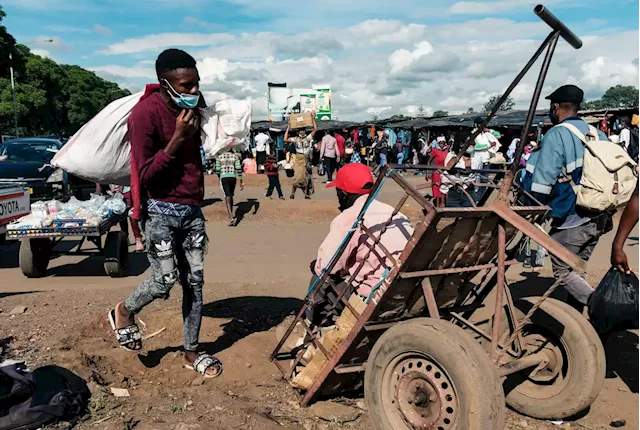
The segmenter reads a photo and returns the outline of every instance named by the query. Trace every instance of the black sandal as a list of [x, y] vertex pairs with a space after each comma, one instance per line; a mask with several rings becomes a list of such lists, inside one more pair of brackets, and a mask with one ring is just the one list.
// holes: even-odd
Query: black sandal
[[130, 352], [138, 352], [142, 350], [142, 337], [138, 325], [136, 324], [129, 325], [123, 328], [117, 328], [115, 321], [115, 309], [112, 309], [108, 315], [109, 320], [116, 337], [116, 339], [120, 347]]
[[[184, 364], [185, 368], [196, 371], [205, 378], [216, 378], [222, 374], [223, 369], [221, 361], [217, 358], [206, 353], [202, 353], [195, 359], [192, 365]], [[212, 367], [217, 370], [217, 373], [213, 375], [207, 373], [207, 370]]]

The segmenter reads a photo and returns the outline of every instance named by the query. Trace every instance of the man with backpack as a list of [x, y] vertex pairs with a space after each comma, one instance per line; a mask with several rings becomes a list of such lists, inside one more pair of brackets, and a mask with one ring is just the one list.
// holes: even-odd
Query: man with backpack
[[[612, 229], [612, 216], [621, 199], [630, 197], [636, 184], [627, 178], [631, 171], [625, 162], [618, 162], [620, 170], [614, 174], [606, 174], [605, 164], [597, 165], [598, 161], [613, 156], [619, 159], [623, 156], [628, 158], [623, 149], [607, 140], [607, 136], [577, 117], [584, 94], [581, 89], [573, 85], [564, 85], [545, 98], [551, 102], [549, 116], [554, 126], [545, 136], [539, 151], [532, 153], [526, 167], [530, 182], [526, 185], [537, 199], [550, 206], [552, 219], [550, 236], [585, 261], [589, 259], [601, 236]], [[569, 302], [580, 310], [587, 305], [593, 289], [586, 280], [558, 258], [551, 256], [554, 277], [561, 280], [561, 285], [570, 293]], [[611, 155], [600, 153], [603, 149]]]

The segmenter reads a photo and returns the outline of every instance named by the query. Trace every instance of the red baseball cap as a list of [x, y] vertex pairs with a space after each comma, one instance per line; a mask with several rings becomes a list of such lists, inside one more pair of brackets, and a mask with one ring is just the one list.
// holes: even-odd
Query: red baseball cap
[[325, 186], [328, 187], [336, 187], [346, 192], [354, 194], [367, 194], [372, 190], [374, 181], [370, 169], [365, 165], [361, 163], [352, 163], [343, 167], [337, 172], [336, 179]]

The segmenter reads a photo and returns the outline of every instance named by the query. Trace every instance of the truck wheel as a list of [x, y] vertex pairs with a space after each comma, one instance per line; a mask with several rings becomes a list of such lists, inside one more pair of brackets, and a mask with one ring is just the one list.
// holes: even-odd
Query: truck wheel
[[505, 415], [504, 393], [494, 367], [482, 347], [464, 330], [447, 321], [421, 318], [396, 325], [387, 330], [375, 344], [368, 358], [365, 374], [365, 395], [374, 428], [378, 430], [404, 430], [424, 428], [440, 430], [480, 430], [504, 427]]
[[52, 245], [51, 240], [44, 238], [34, 238], [32, 239], [25, 239], [21, 241], [19, 255], [19, 265], [23, 275], [29, 278], [39, 278], [45, 275], [51, 257]]
[[[606, 363], [604, 349], [597, 334], [589, 322], [571, 306], [557, 300], [548, 298], [533, 315], [530, 323], [523, 328], [525, 348], [532, 352], [546, 351], [550, 359], [546, 367], [536, 372], [531, 368], [509, 376], [504, 383], [507, 404], [519, 412], [538, 419], [563, 419], [573, 416], [589, 407], [595, 400], [603, 385], [606, 372]], [[515, 303], [517, 318], [521, 318], [539, 298], [534, 297], [520, 300]]]
[[108, 233], [105, 241], [104, 252], [104, 266], [106, 274], [111, 277], [121, 277], [125, 276], [128, 263], [128, 237], [123, 231], [114, 231]]

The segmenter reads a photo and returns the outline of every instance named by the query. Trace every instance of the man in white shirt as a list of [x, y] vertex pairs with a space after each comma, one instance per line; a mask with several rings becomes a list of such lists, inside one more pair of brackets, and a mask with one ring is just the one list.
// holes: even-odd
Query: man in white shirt
[[631, 140], [631, 134], [629, 124], [629, 120], [626, 118], [621, 121], [623, 129], [621, 131], [619, 135], [619, 144], [628, 152], [629, 147]]
[[256, 149], [256, 161], [258, 170], [264, 169], [264, 164], [268, 155], [270, 154], [270, 150], [269, 143], [271, 142], [271, 138], [267, 133], [261, 132], [254, 137], [254, 141]]

